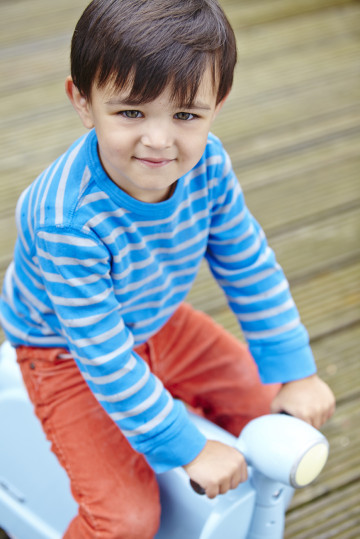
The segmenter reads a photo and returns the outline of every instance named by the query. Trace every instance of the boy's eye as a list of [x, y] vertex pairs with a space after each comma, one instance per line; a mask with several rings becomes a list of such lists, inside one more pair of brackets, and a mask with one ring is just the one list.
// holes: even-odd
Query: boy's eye
[[181, 120], [186, 121], [194, 119], [196, 116], [193, 114], [186, 112], [180, 112], [175, 114], [175, 118]]
[[140, 111], [136, 110], [124, 110], [126, 111], [121, 111], [119, 114], [125, 117], [130, 119], [134, 119], [142, 117], [142, 113]]

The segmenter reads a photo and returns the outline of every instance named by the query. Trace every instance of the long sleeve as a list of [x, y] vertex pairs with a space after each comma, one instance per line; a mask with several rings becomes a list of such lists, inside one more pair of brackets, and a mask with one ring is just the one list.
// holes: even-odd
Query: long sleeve
[[281, 268], [276, 261], [274, 253], [268, 245], [264, 232], [246, 207], [243, 194], [232, 170], [229, 158], [225, 155], [222, 173], [214, 187], [215, 195], [206, 256], [213, 274], [225, 293], [230, 307], [238, 319], [252, 354], [258, 366], [262, 382], [284, 382], [304, 377], [314, 373], [316, 369], [309, 343], [307, 331], [301, 323], [297, 309], [291, 296], [288, 283]]

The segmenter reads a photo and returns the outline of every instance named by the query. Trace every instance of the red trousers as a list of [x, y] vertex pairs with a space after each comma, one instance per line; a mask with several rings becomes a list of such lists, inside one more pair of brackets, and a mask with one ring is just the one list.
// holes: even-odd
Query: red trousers
[[[79, 506], [78, 516], [69, 524], [64, 539], [149, 539], [154, 537], [159, 526], [160, 507], [157, 483], [154, 473], [142, 455], [134, 451], [120, 431], [91, 393], [73, 359], [60, 359], [67, 350], [20, 347], [16, 352], [25, 383], [39, 419], [57, 457], [69, 476], [73, 495]], [[183, 304], [164, 327], [152, 338], [136, 350], [173, 395], [193, 407], [201, 409], [205, 416], [236, 435], [248, 421], [255, 417], [269, 412], [270, 404], [280, 385], [264, 385], [260, 382], [255, 364], [246, 347], [229, 334], [205, 314], [194, 310], [188, 304]]]

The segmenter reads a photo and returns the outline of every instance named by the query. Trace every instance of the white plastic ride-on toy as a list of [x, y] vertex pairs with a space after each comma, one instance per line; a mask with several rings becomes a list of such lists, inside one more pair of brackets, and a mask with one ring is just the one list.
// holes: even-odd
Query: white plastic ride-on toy
[[[328, 454], [328, 442], [321, 433], [304, 422], [284, 414], [273, 414], [255, 419], [246, 426], [238, 439], [204, 419], [192, 415], [193, 421], [208, 438], [218, 440], [238, 448], [245, 456], [249, 466], [249, 479], [233, 490], [212, 500], [198, 494], [190, 487], [188, 476], [181, 467], [158, 476], [162, 507], [162, 521], [156, 539], [279, 539], [283, 538], [285, 512], [293, 493], [293, 488], [301, 488], [312, 482], [318, 475], [326, 462]], [[52, 453], [28, 398], [15, 358], [15, 353], [7, 342], [0, 346], [0, 526], [13, 539], [60, 539], [78, 509], [72, 497], [67, 476]]]

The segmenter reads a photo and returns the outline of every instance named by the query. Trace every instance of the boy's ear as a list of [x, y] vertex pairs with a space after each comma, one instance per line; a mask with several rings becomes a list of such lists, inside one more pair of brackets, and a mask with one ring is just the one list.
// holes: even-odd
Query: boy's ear
[[78, 89], [75, 85], [70, 75], [65, 80], [65, 90], [67, 95], [75, 110], [78, 114], [84, 126], [88, 129], [92, 129], [94, 126], [91, 104], [90, 104], [88, 99], [81, 95]]
[[214, 120], [222, 108], [227, 99], [230, 92], [228, 92], [228, 94], [217, 104], [215, 108], [213, 120]]

